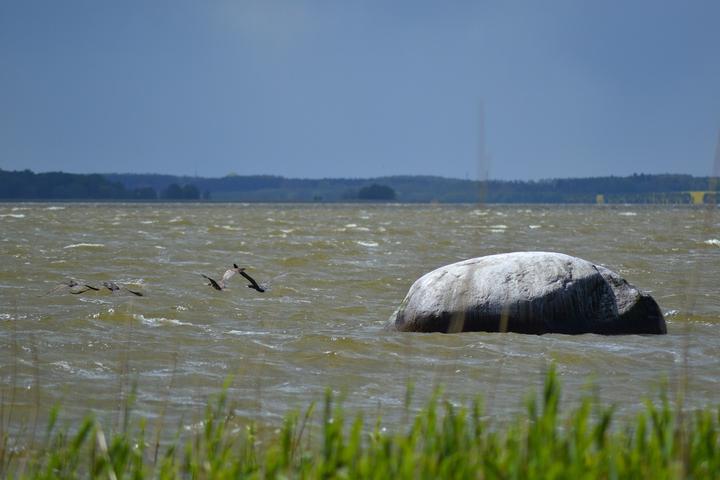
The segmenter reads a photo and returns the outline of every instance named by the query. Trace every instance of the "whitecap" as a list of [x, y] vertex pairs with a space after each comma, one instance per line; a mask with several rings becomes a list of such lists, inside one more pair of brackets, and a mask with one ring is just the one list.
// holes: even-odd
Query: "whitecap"
[[[97, 361], [93, 362], [96, 367], [96, 370], [99, 371], [111, 371], [111, 369], [103, 364], [102, 362]], [[92, 346], [92, 344], [89, 344], [89, 346]]]
[[708, 245], [712, 245], [720, 247], [720, 240], [718, 239], [710, 239], [703, 242]]
[[56, 366], [63, 370], [68, 371], [73, 371], [73, 369], [67, 361], [57, 361], [50, 364]]
[[48, 206], [50, 207], [46, 207], [45, 210], [52, 210], [50, 211], [57, 210], [63, 210], [67, 207], [59, 206]]
[[252, 342], [263, 347], [265, 347], [272, 350], [276, 350], [281, 347], [277, 346], [268, 344], [255, 340]]
[[64, 249], [81, 248], [102, 248], [106, 246], [104, 244], [96, 243], [78, 243], [76, 244], [71, 244], [64, 247], [63, 246]]
[[0, 218], [5, 218], [7, 217], [20, 219], [18, 218], [25, 218], [25, 214], [21, 214], [11, 213], [9, 214], [0, 214]]
[[493, 229], [504, 229], [508, 228], [507, 225], [501, 224], [497, 224], [499, 225], [491, 225], [490, 228]]
[[[110, 305], [113, 303], [112, 302], [98, 298], [81, 297], [79, 300], [81, 302], [94, 304], [101, 305]], [[92, 318], [100, 318], [100, 314], [93, 314]]]
[[262, 335], [266, 335], [269, 333], [267, 332], [248, 331], [242, 330], [230, 330], [226, 332], [228, 334], [242, 336], [251, 336]]
[[490, 232], [495, 233], [504, 233], [507, 231], [504, 229], [490, 229]]
[[137, 314], [133, 315], [133, 319], [140, 320], [144, 324], [152, 327], [156, 327], [160, 326], [164, 324], [168, 324], [178, 326], [193, 326], [193, 324], [188, 322], [183, 322], [179, 320], [175, 319], [170, 319], [163, 317], [146, 317], [141, 314]]
[[220, 228], [231, 231], [240, 231], [243, 229], [239, 227], [234, 227], [229, 225], [222, 225]]
[[345, 228], [356, 228], [357, 226], [357, 224], [351, 223], [345, 225]]
[[370, 241], [357, 241], [356, 243], [362, 246], [369, 247], [376, 247], [380, 245], [376, 242]]
[[528, 227], [531, 229], [537, 229], [541, 228], [541, 225], [529, 225]]
[[157, 222], [153, 220], [152, 220], [143, 220], [139, 222], [142, 224], [153, 224]]
[[627, 211], [625, 212], [619, 212], [618, 215], [621, 216], [637, 216], [637, 212]]

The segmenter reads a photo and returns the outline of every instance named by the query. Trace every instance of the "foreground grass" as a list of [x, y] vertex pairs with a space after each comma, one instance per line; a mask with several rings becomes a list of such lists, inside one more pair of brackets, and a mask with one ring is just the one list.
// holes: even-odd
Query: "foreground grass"
[[43, 439], [27, 451], [9, 450], [7, 434], [0, 445], [0, 477], [9, 478], [107, 478], [111, 479], [176, 478], [205, 479], [245, 478], [478, 478], [482, 479], [683, 478], [720, 478], [720, 409], [699, 411], [692, 414], [676, 414], [665, 398], [659, 407], [648, 402], [634, 420], [613, 426], [613, 409], [596, 409], [588, 398], [570, 412], [560, 414], [560, 389], [554, 369], [548, 373], [542, 395], [528, 401], [526, 413], [506, 426], [490, 430], [478, 402], [462, 409], [433, 398], [402, 432], [386, 433], [378, 417], [369, 429], [361, 417], [346, 423], [341, 406], [335, 406], [331, 395], [327, 394], [320, 427], [311, 429], [312, 406], [304, 415], [289, 415], [281, 428], [261, 441], [253, 425], [244, 425], [234, 416], [223, 394], [207, 408], [202, 428], [181, 440], [180, 430], [174, 443], [161, 447], [158, 439], [146, 434], [145, 423], [141, 420], [137, 428], [110, 435], [90, 416], [72, 431], [57, 429], [55, 411]]

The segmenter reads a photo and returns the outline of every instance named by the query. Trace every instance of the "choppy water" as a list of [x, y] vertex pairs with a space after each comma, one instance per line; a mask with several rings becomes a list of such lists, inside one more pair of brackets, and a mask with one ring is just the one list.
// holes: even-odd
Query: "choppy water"
[[[71, 420], [93, 409], [100, 417], [114, 418], [133, 382], [137, 382], [137, 409], [153, 418], [166, 408], [167, 423], [191, 422], [201, 414], [207, 398], [231, 375], [230, 399], [237, 403], [238, 414], [272, 423], [289, 410], [305, 408], [329, 387], [344, 394], [347, 408], [372, 414], [380, 410], [387, 423], [400, 422], [407, 381], [414, 381], [417, 406], [440, 384], [453, 402], [483, 395], [490, 415], [504, 417], [522, 409], [525, 395], [539, 385], [550, 362], [556, 362], [568, 399], [577, 398], [592, 382], [602, 400], [618, 404], [621, 411], [632, 412], [644, 397], [655, 398], [664, 380], [674, 391], [686, 378], [690, 406], [720, 403], [720, 226], [717, 212], [688, 207], [434, 206], [71, 204], [4, 204], [0, 206], [0, 370], [5, 407], [13, 406], [14, 418], [29, 418], [57, 403]], [[433, 268], [466, 258], [516, 250], [560, 251], [608, 266], [639, 287], [652, 292], [668, 318], [668, 336], [529, 335], [485, 333], [455, 335], [388, 333], [381, 328], [417, 277]], [[45, 293], [68, 276], [99, 284], [104, 280], [138, 283], [147, 296], [92, 294]], [[264, 295], [245, 288], [242, 279], [234, 278], [229, 291], [217, 292], [204, 285], [198, 272], [219, 276], [233, 261], [246, 266], [260, 281], [281, 275]]]

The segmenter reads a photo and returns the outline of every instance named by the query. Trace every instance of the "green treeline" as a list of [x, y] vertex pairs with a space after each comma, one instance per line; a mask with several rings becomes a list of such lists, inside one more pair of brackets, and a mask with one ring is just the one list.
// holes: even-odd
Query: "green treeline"
[[128, 188], [151, 186], [159, 190], [171, 183], [191, 184], [218, 201], [273, 202], [336, 202], [359, 201], [395, 201], [409, 203], [429, 202], [450, 203], [596, 203], [598, 194], [608, 203], [692, 203], [689, 191], [718, 191], [718, 178], [673, 174], [649, 175], [640, 174], [624, 177], [604, 177], [569, 179], [554, 179], [534, 181], [510, 181], [498, 180], [478, 181], [426, 176], [396, 176], [361, 179], [336, 178], [332, 179], [296, 179], [265, 175], [249, 176], [230, 175], [222, 178], [212, 178], [143, 174], [106, 174], [105, 178], [122, 183]]
[[[58, 172], [40, 173], [0, 170], [0, 200], [203, 200], [258, 202], [325, 202], [378, 201], [460, 203], [595, 203], [600, 199], [606, 203], [659, 203], [688, 204], [693, 202], [690, 192], [718, 191], [718, 178], [672, 174], [650, 175], [638, 174], [625, 177], [603, 177], [530, 181], [510, 181], [498, 180], [478, 181], [426, 176], [396, 176], [365, 179], [296, 179], [264, 175], [245, 176], [231, 175], [219, 178], [209, 178], [152, 174], [73, 174]], [[716, 202], [717, 194], [701, 197], [705, 203]]]
[[396, 192], [391, 187], [384, 185], [373, 184], [368, 186], [363, 187], [358, 191], [357, 198], [361, 200], [369, 200], [392, 201], [396, 199]]
[[74, 174], [59, 172], [34, 173], [29, 170], [19, 171], [8, 171], [0, 170], [0, 199], [6, 200], [154, 200], [158, 198], [172, 200], [191, 200], [200, 198], [199, 190], [193, 185], [180, 185], [173, 183], [163, 186], [159, 193], [153, 186], [144, 185], [132, 187], [127, 187], [120, 181], [111, 180], [100, 174]]

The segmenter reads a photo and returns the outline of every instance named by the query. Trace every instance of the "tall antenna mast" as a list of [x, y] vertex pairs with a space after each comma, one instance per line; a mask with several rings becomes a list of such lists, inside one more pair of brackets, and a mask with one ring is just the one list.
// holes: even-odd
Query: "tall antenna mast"
[[477, 165], [478, 197], [478, 204], [484, 204], [487, 198], [487, 186], [489, 174], [489, 166], [490, 160], [487, 152], [486, 137], [486, 124], [484, 103], [480, 100], [478, 112], [478, 128], [477, 159], [478, 163]]

